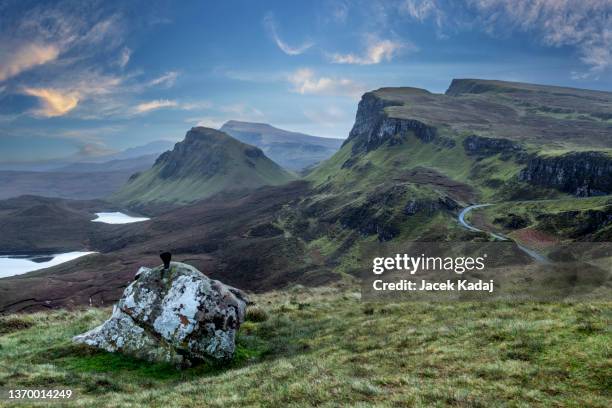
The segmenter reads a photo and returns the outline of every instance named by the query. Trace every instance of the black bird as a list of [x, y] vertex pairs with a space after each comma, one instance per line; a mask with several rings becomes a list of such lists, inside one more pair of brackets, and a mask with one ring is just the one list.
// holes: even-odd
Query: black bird
[[168, 270], [170, 266], [171, 257], [172, 257], [171, 253], [167, 251], [165, 251], [160, 253], [160, 257], [163, 262], [164, 266], [164, 270]]

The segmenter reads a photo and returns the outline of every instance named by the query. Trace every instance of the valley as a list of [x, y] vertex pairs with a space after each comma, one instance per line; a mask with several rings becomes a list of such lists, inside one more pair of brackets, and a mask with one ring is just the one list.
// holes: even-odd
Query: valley
[[[45, 270], [0, 280], [0, 312], [30, 311], [83, 304], [106, 305], [115, 301], [140, 265], [157, 265], [159, 250], [170, 250], [177, 260], [188, 262], [212, 277], [248, 290], [259, 292], [295, 284], [314, 286], [359, 277], [364, 246], [417, 241], [434, 242], [485, 242], [507, 237], [535, 259], [542, 250], [542, 242], [552, 242], [556, 246], [575, 241], [609, 242], [612, 178], [612, 125], [599, 117], [612, 101], [611, 93], [486, 80], [454, 80], [445, 95], [414, 88], [386, 88], [366, 93], [361, 99], [352, 131], [338, 152], [300, 177], [271, 161], [261, 149], [237, 141], [221, 131], [194, 127], [174, 149], [159, 156], [151, 168], [137, 174], [105, 201], [75, 201], [25, 196], [0, 202], [0, 226], [9, 233], [2, 235], [0, 248], [11, 254], [40, 252], [53, 253], [87, 250], [99, 253]], [[126, 212], [149, 220], [126, 224], [91, 223], [97, 212]], [[228, 122], [227, 127], [253, 130], [253, 126]], [[547, 109], [579, 112], [575, 114], [547, 114]]]

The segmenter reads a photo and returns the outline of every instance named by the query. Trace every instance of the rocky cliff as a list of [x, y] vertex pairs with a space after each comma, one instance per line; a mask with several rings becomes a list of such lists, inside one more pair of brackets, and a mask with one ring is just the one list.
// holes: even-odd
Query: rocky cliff
[[466, 152], [471, 155], [486, 156], [501, 154], [507, 155], [522, 152], [523, 150], [520, 144], [507, 139], [499, 138], [491, 138], [474, 135], [470, 135], [464, 139], [463, 145]]
[[534, 156], [528, 162], [527, 167], [520, 172], [518, 180], [538, 185], [555, 188], [559, 190], [579, 196], [588, 196], [608, 194], [612, 192], [612, 157], [603, 152], [573, 152], [558, 156], [546, 157]]
[[428, 125], [416, 119], [403, 119], [390, 117], [385, 111], [385, 108], [392, 106], [401, 106], [400, 102], [384, 99], [372, 92], [364, 94], [359, 104], [355, 123], [345, 144], [350, 141], [354, 141], [353, 152], [368, 151], [373, 150], [387, 142], [391, 145], [400, 144], [404, 142], [410, 133], [414, 133], [415, 136], [424, 142], [432, 142], [436, 137], [436, 128]]

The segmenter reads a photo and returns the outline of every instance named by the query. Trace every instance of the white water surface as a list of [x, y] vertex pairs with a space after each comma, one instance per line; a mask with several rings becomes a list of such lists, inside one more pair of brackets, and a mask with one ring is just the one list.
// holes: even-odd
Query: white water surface
[[135, 217], [119, 212], [100, 212], [95, 214], [99, 217], [91, 221], [109, 224], [123, 224], [139, 222], [150, 220], [150, 218], [144, 217]]
[[[34, 257], [12, 256], [0, 256], [0, 278], [24, 274], [30, 272], [58, 265], [96, 252], [82, 252], [73, 252], [44, 256], [42, 255]], [[33, 261], [37, 258], [53, 258], [42, 262]]]

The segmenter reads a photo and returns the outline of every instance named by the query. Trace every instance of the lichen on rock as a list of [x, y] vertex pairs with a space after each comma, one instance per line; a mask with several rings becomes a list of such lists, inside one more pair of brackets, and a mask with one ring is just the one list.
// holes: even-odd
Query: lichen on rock
[[162, 266], [152, 269], [140, 267], [135, 281], [126, 288], [122, 297], [114, 308], [112, 317], [100, 326], [73, 338], [75, 342], [97, 347], [110, 352], [120, 352], [150, 361], [170, 363], [180, 365], [189, 365], [192, 361], [209, 358], [220, 359], [229, 359], [234, 355], [236, 334], [245, 317], [245, 312], [248, 299], [242, 291], [207, 277], [195, 268], [187, 264], [173, 262], [169, 270], [164, 270]]

